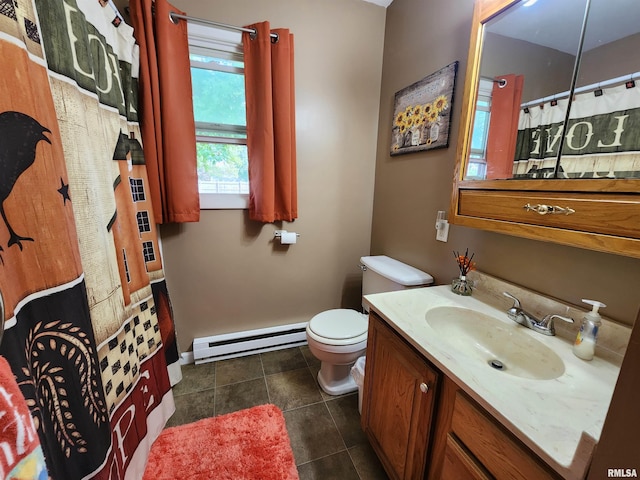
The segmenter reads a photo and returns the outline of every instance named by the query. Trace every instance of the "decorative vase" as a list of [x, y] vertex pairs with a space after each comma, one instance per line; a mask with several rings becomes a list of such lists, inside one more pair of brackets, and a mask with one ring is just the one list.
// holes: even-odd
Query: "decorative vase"
[[454, 293], [465, 296], [469, 296], [472, 295], [473, 283], [472, 281], [467, 279], [463, 274], [459, 278], [455, 278], [452, 282], [451, 288]]
[[419, 143], [422, 145], [426, 144], [428, 139], [430, 138], [430, 124], [426, 123], [422, 127]]
[[431, 126], [430, 133], [430, 137], [429, 137], [432, 143], [434, 143], [438, 140], [439, 134], [440, 124], [437, 122]]
[[418, 127], [414, 127], [411, 131], [411, 146], [418, 146], [420, 142], [421, 129]]

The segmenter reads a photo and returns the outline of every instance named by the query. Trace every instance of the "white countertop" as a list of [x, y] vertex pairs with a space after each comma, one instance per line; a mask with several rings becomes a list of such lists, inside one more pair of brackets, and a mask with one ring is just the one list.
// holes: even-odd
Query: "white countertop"
[[[568, 479], [581, 479], [585, 476], [595, 445], [599, 439], [619, 372], [619, 367], [597, 357], [590, 361], [582, 361], [573, 354], [570, 342], [555, 336], [545, 336], [517, 324], [508, 318], [505, 312], [481, 302], [472, 296], [465, 297], [454, 294], [448, 285], [366, 295], [365, 299], [390, 325], [430, 361], [562, 476]], [[439, 306], [457, 306], [476, 310], [501, 320], [506, 324], [523, 331], [555, 351], [564, 362], [565, 370], [560, 377], [549, 380], [537, 380], [517, 377], [491, 368], [485, 363], [474, 360], [453, 348], [427, 322], [425, 318], [427, 310]]]

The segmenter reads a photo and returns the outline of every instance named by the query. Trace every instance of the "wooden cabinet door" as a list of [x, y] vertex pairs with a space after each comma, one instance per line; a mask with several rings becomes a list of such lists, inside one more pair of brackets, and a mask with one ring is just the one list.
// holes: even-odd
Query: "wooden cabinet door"
[[464, 447], [451, 434], [447, 434], [442, 470], [440, 480], [490, 480], [491, 476], [486, 471]]
[[496, 480], [550, 480], [557, 479], [558, 475], [532, 453], [491, 416], [467, 396], [459, 392], [456, 397], [451, 425], [451, 431], [458, 439]]
[[382, 320], [372, 312], [370, 316], [368, 345], [367, 347], [362, 418], [362, 425], [373, 447], [390, 477], [395, 480], [422, 479], [424, 476], [438, 374], [415, 350], [402, 339]]

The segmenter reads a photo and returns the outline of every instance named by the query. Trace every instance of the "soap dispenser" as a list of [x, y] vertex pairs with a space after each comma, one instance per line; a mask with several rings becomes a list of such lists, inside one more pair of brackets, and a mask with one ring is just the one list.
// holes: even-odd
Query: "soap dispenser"
[[586, 313], [584, 317], [573, 347], [573, 353], [578, 357], [584, 360], [593, 360], [598, 331], [601, 324], [601, 318], [597, 309], [606, 307], [606, 305], [600, 302], [586, 299], [582, 299], [583, 302], [592, 306], [592, 311]]

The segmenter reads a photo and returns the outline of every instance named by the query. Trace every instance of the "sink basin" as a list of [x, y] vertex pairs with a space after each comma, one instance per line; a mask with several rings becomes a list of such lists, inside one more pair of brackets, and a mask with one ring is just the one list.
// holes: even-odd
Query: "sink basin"
[[524, 332], [523, 327], [515, 323], [511, 324], [477, 311], [460, 307], [445, 306], [431, 308], [426, 314], [426, 321], [434, 330], [440, 334], [445, 342], [463, 354], [476, 360], [497, 371], [523, 378], [542, 380], [549, 380], [561, 376], [565, 370], [563, 361], [553, 350]]

